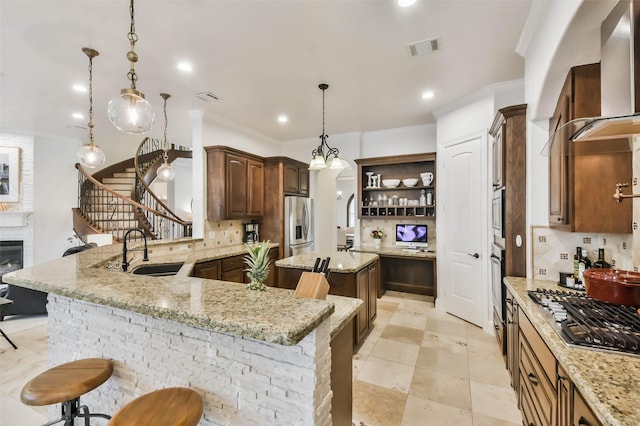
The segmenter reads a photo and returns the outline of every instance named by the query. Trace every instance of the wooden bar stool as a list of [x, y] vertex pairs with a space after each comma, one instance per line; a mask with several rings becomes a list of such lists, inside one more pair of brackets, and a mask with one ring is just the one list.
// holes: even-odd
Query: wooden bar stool
[[201, 396], [192, 389], [181, 387], [173, 387], [154, 391], [143, 395], [130, 402], [120, 409], [111, 419], [107, 426], [196, 426], [203, 415], [203, 404]]
[[72, 426], [76, 417], [85, 418], [85, 426], [89, 426], [89, 417], [96, 417], [110, 419], [111, 417], [105, 414], [98, 414], [90, 413], [86, 405], [81, 406], [79, 402], [80, 396], [96, 388], [109, 379], [113, 371], [113, 364], [111, 360], [98, 358], [91, 358], [74, 361], [54, 367], [38, 375], [24, 386], [21, 392], [21, 400], [25, 405], [40, 406], [62, 403], [61, 411], [62, 415], [60, 419], [47, 423], [42, 426], [48, 426], [65, 420], [64, 426]]

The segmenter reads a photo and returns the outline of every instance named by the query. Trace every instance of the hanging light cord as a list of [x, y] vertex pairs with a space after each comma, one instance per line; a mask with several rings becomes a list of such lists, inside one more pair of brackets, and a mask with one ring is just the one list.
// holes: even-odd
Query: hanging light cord
[[126, 76], [131, 80], [131, 88], [135, 90], [136, 88], [136, 82], [138, 78], [135, 69], [135, 64], [138, 60], [138, 55], [134, 52], [135, 44], [138, 40], [138, 36], [135, 32], [134, 7], [134, 1], [132, 0], [130, 2], [130, 8], [129, 8], [131, 20], [130, 27], [130, 31], [128, 34], [128, 38], [130, 42], [131, 50], [127, 54], [127, 58], [130, 62], [130, 70]]
[[89, 74], [89, 121], [88, 125], [89, 129], [89, 141], [91, 146], [94, 146], [93, 131], [94, 126], [93, 119], [93, 108], [92, 85], [92, 66], [93, 56], [89, 54], [89, 67], [88, 65]]

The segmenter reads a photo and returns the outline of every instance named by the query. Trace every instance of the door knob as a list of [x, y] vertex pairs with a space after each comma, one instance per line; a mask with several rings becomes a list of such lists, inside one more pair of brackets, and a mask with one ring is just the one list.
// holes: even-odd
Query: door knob
[[469, 256], [476, 258], [476, 259], [480, 257], [481, 256], [477, 253], [472, 254], [468, 253]]

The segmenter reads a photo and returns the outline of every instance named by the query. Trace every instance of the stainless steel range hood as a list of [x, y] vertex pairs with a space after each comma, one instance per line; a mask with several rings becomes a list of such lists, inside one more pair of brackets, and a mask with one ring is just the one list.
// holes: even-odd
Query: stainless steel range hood
[[[636, 27], [640, 19], [640, 0], [620, 0], [601, 24], [601, 117], [580, 118], [570, 121], [556, 130], [543, 148], [541, 155], [547, 155], [555, 140], [569, 140], [577, 142], [612, 140], [610, 152], [630, 151], [632, 135], [640, 134], [640, 68], [640, 46], [640, 32]], [[606, 142], [599, 143], [600, 149], [606, 146]], [[628, 139], [628, 143], [620, 143], [620, 139]]]

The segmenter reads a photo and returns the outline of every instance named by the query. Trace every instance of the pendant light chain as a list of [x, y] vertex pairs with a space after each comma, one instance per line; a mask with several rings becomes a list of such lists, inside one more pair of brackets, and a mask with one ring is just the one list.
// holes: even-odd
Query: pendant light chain
[[88, 68], [89, 72], [89, 121], [88, 125], [89, 129], [89, 139], [90, 145], [94, 145], [93, 128], [94, 128], [93, 117], [93, 97], [92, 92], [93, 94], [92, 85], [92, 66], [93, 56], [89, 53], [89, 64]]
[[166, 107], [167, 99], [170, 96], [167, 94], [161, 94], [164, 100], [163, 111], [164, 109], [164, 152], [163, 159], [166, 164], [168, 160], [168, 152], [167, 131], [167, 111]]
[[127, 53], [127, 57], [130, 62], [130, 70], [127, 75], [131, 82], [131, 88], [135, 90], [138, 77], [135, 71], [135, 64], [138, 60], [138, 57], [134, 50], [135, 48], [135, 44], [138, 40], [138, 37], [135, 31], [135, 21], [134, 2], [135, 1], [131, 0], [129, 9], [131, 22], [130, 23], [130, 31], [128, 34], [128, 38], [130, 42], [130, 48], [131, 50]]

